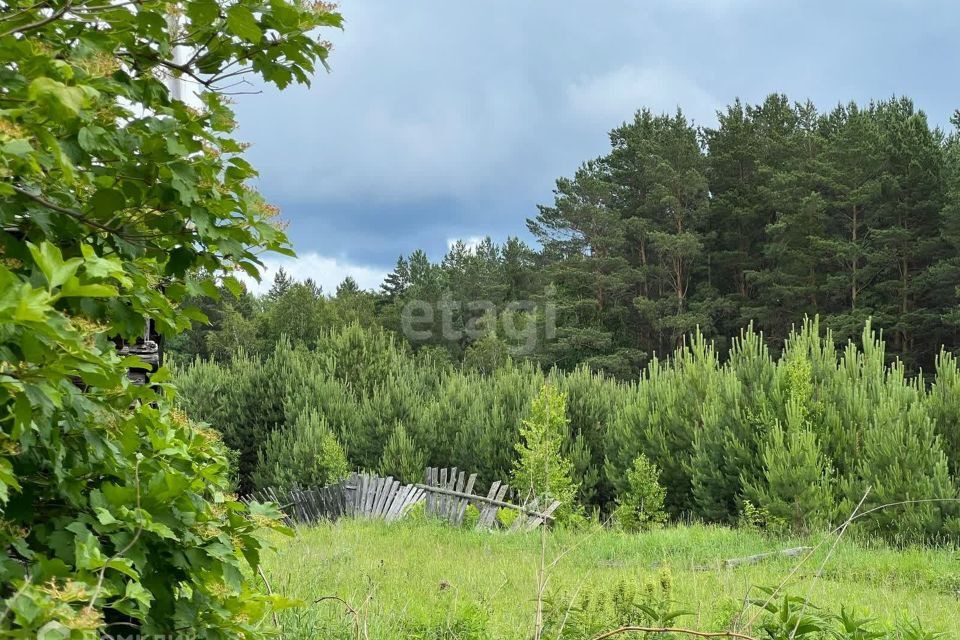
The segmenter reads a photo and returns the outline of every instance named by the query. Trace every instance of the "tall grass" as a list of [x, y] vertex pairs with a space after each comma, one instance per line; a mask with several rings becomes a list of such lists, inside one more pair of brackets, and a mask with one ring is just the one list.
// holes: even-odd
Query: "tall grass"
[[[280, 615], [285, 638], [356, 638], [356, 623], [371, 640], [410, 638], [531, 638], [534, 632], [538, 570], [543, 543], [547, 563], [561, 557], [549, 570], [545, 599], [560, 608], [585, 597], [597, 598], [620, 582], [642, 586], [662, 579], [665, 570], [670, 577], [672, 599], [691, 614], [678, 620], [683, 626], [706, 630], [725, 630], [738, 620], [742, 625], [759, 611], [754, 606], [743, 613], [746, 598], [762, 596], [757, 587], [778, 587], [799, 559], [775, 557], [761, 563], [730, 569], [720, 567], [721, 560], [803, 545], [816, 546], [823, 538], [773, 539], [753, 531], [701, 525], [679, 526], [633, 535], [606, 530], [552, 531], [544, 535], [481, 533], [421, 522], [406, 522], [390, 525], [376, 522], [346, 521], [302, 529], [265, 558], [266, 573], [275, 591], [308, 602], [306, 606]], [[843, 538], [828, 559], [825, 544], [796, 573], [785, 589], [831, 611], [846, 610], [876, 618], [874, 628], [890, 628], [902, 619], [920, 619], [924, 627], [960, 635], [960, 557], [953, 548], [891, 548], [881, 544]], [[331, 594], [343, 599], [356, 611], [354, 616], [337, 600], [313, 601]]]

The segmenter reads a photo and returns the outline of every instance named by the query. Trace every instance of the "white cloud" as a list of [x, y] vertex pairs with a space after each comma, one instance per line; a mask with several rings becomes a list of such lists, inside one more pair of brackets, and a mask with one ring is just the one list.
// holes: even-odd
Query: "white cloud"
[[631, 118], [638, 108], [646, 107], [656, 112], [674, 113], [679, 105], [686, 114], [701, 123], [713, 120], [713, 115], [720, 102], [695, 83], [678, 71], [662, 66], [647, 66], [625, 65], [595, 76], [583, 78], [567, 85], [565, 93], [569, 106], [574, 113], [582, 117], [612, 125]]
[[248, 277], [244, 278], [248, 288], [255, 293], [261, 294], [269, 290], [276, 272], [282, 267], [294, 280], [301, 281], [311, 277], [328, 294], [333, 294], [338, 286], [347, 276], [354, 277], [361, 289], [377, 289], [386, 275], [385, 271], [370, 266], [354, 264], [341, 259], [325, 256], [312, 252], [302, 254], [295, 258], [283, 257], [271, 257], [263, 260], [265, 267], [262, 271], [260, 283]]
[[474, 235], [464, 238], [447, 238], [447, 246], [448, 250], [453, 248], [453, 247], [457, 242], [462, 241], [466, 247], [468, 251], [473, 251], [485, 240], [485, 236]]

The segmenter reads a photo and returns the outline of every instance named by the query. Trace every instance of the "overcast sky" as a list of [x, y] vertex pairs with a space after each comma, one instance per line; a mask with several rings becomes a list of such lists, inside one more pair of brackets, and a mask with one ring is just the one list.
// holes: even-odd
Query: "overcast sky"
[[452, 239], [491, 236], [498, 242], [513, 234], [525, 237], [525, 219], [536, 214], [537, 203], [551, 203], [554, 180], [606, 151], [608, 132], [642, 107], [673, 112], [678, 105], [699, 124], [713, 124], [715, 111], [738, 97], [754, 103], [773, 91], [797, 100], [811, 99], [824, 110], [846, 101], [908, 95], [937, 123], [947, 126], [950, 114], [960, 105], [960, 3], [913, 0], [830, 1], [722, 0], [619, 1], [527, 0], [342, 0], [345, 30], [324, 33], [335, 45], [329, 74], [319, 73], [312, 86], [238, 97], [237, 108], [241, 138], [253, 144], [249, 155], [261, 173], [259, 189], [281, 208], [300, 259], [286, 267], [299, 277], [311, 276], [329, 291], [348, 273], [366, 287], [376, 287], [399, 255], [421, 248], [439, 259]]

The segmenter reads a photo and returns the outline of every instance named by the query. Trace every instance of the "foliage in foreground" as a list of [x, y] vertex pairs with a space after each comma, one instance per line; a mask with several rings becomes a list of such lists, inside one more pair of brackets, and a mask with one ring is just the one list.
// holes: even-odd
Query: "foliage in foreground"
[[[544, 372], [529, 363], [507, 362], [486, 374], [453, 367], [422, 352], [414, 354], [383, 331], [354, 325], [321, 333], [312, 351], [281, 341], [266, 360], [243, 356], [225, 364], [196, 361], [177, 372], [186, 412], [220, 427], [227, 445], [240, 451], [242, 481], [252, 486], [258, 453], [272, 431], [289, 429], [307, 408], [323, 419], [342, 446], [351, 468], [377, 469], [417, 476], [416, 465], [455, 466], [479, 474], [481, 491], [491, 482], [510, 478], [517, 464], [532, 468], [521, 455], [534, 459], [524, 443], [529, 435], [551, 460], [563, 460], [576, 484], [575, 502], [608, 513], [640, 496], [634, 465], [640, 455], [657, 468], [665, 512], [673, 519], [693, 517], [712, 522], [734, 523], [742, 519], [803, 532], [840, 524], [867, 495], [858, 512], [901, 501], [930, 500], [878, 510], [856, 521], [857, 527], [902, 543], [958, 538], [957, 475], [960, 450], [953, 446], [960, 438], [960, 376], [955, 358], [943, 353], [930, 380], [908, 376], [900, 363], [888, 364], [883, 343], [868, 324], [859, 343], [837, 350], [830, 335], [811, 319], [793, 331], [780, 358], [771, 357], [760, 335], [746, 330], [723, 360], [710, 342], [695, 334], [667, 360], [655, 360], [636, 382], [623, 382], [586, 370]], [[565, 398], [563, 412], [537, 398], [545, 383]], [[542, 433], [530, 431], [531, 420], [544, 425]], [[526, 476], [515, 486], [524, 490], [530, 481]]]
[[[219, 3], [208, 0], [124, 2], [37, 2], [13, 0], [0, 21], [0, 341], [0, 636], [20, 638], [97, 638], [100, 632], [220, 638], [261, 637], [263, 617], [278, 600], [261, 594], [245, 573], [258, 565], [263, 525], [273, 526], [274, 511], [256, 505], [249, 510], [228, 492], [227, 458], [216, 431], [193, 424], [172, 407], [168, 372], [161, 370], [153, 376], [154, 388], [135, 386], [127, 378], [127, 368], [142, 362], [117, 355], [117, 338], [132, 344], [143, 338], [148, 317], [160, 335], [174, 335], [204, 316], [182, 302], [187, 298], [216, 294], [217, 282], [239, 291], [236, 270], [256, 275], [260, 250], [288, 251], [285, 238], [270, 219], [275, 212], [245, 184], [256, 173], [242, 157], [243, 146], [230, 136], [235, 126], [226, 100], [217, 92], [231, 76], [250, 73], [281, 88], [294, 81], [305, 83], [328, 49], [309, 34], [318, 27], [340, 25], [340, 16], [323, 7], [288, 1]], [[199, 92], [197, 109], [170, 95], [163, 79], [169, 73], [185, 77]], [[176, 62], [173, 51], [181, 47], [193, 52], [186, 62]], [[178, 16], [180, 28], [171, 28], [170, 14]]]

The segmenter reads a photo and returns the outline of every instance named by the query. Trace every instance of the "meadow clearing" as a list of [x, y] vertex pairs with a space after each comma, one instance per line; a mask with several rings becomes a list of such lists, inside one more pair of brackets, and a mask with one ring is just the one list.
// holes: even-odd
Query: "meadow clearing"
[[[766, 613], [747, 601], [767, 596], [758, 588], [783, 586], [790, 595], [805, 597], [820, 609], [808, 608], [809, 614], [841, 613], [875, 619], [867, 627], [889, 630], [899, 621], [920, 620], [910, 637], [935, 637], [929, 632], [943, 632], [948, 637], [960, 637], [960, 557], [953, 548], [895, 548], [845, 536], [834, 546], [837, 537], [775, 538], [754, 531], [702, 525], [673, 526], [636, 535], [598, 528], [513, 534], [477, 532], [414, 519], [389, 525], [378, 521], [345, 520], [297, 530], [295, 537], [277, 540], [277, 548], [264, 557], [264, 571], [275, 592], [305, 601], [306, 605], [279, 614], [285, 638], [453, 639], [534, 637], [541, 560], [546, 578], [543, 637], [577, 637], [571, 612], [587, 602], [610, 617], [610, 628], [616, 627], [615, 601], [626, 593], [667, 594], [674, 609], [688, 612], [670, 624], [705, 631], [737, 629], [756, 637], [765, 637], [762, 625]], [[815, 547], [810, 559], [776, 557], [754, 564], [724, 569], [723, 560], [800, 546]]]

